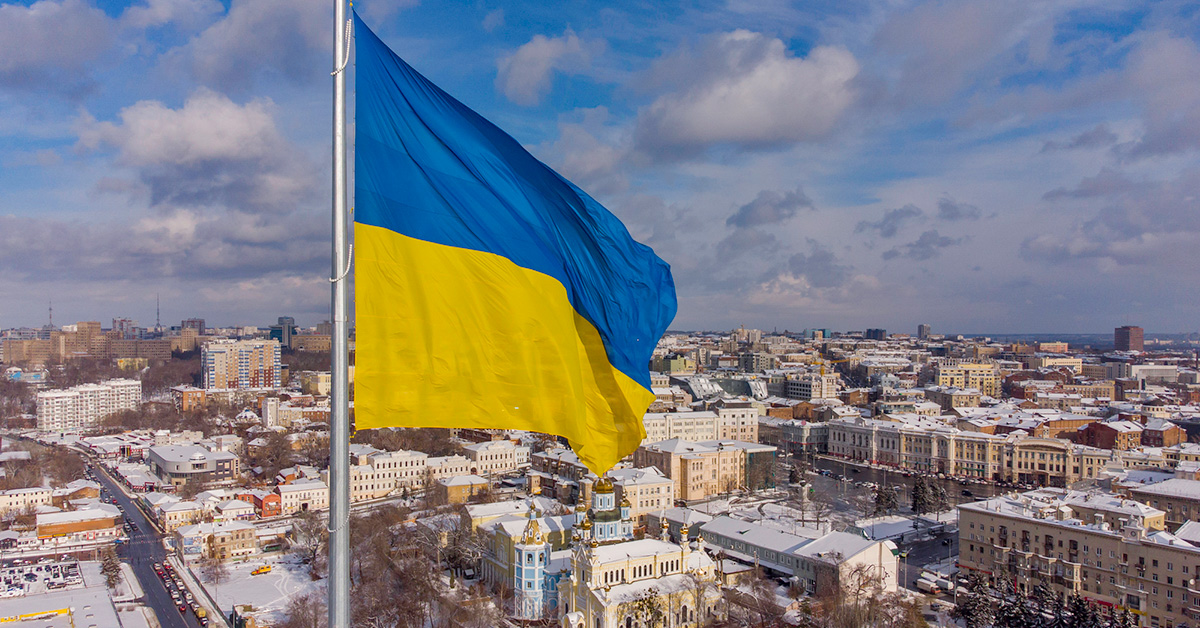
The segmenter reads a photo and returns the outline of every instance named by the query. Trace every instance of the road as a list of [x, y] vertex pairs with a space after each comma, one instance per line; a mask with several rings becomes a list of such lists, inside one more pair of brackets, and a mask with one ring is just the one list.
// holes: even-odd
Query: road
[[[814, 468], [828, 470], [836, 474], [843, 475], [854, 481], [866, 481], [888, 486], [903, 486], [900, 496], [900, 505], [907, 505], [915, 477], [904, 477], [901, 471], [880, 469], [829, 458], [816, 458]], [[978, 497], [991, 497], [1004, 493], [1007, 489], [990, 484], [961, 484], [954, 480], [940, 480], [934, 479], [931, 481], [943, 483], [947, 496], [953, 504], [973, 501]], [[970, 491], [971, 495], [967, 496], [962, 495], [963, 490]]]
[[125, 493], [118, 488], [115, 481], [97, 465], [92, 465], [96, 479], [105, 489], [108, 498], [116, 497], [127, 519], [136, 525], [137, 529], [130, 534], [130, 542], [118, 547], [118, 555], [131, 566], [145, 594], [145, 603], [153, 609], [161, 626], [165, 628], [199, 628], [200, 624], [191, 612], [180, 613], [163, 582], [154, 571], [152, 564], [164, 562], [167, 554], [162, 542], [162, 538], [141, 511]]

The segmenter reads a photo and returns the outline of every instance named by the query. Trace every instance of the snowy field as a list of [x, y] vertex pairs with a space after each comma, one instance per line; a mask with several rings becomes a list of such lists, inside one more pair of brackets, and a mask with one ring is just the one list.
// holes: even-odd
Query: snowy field
[[[301, 564], [291, 556], [275, 556], [268, 558], [253, 559], [228, 565], [228, 576], [219, 584], [203, 583], [225, 615], [235, 606], [251, 605], [255, 609], [246, 614], [256, 616], [260, 625], [282, 622], [290, 599], [310, 591], [323, 590], [326, 581], [311, 581], [306, 565]], [[252, 571], [264, 565], [271, 565], [272, 571], [266, 574], [251, 575]]]

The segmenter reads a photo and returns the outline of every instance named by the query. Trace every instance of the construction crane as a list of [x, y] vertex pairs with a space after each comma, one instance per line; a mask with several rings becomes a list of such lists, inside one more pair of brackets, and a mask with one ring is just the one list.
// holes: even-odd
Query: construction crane
[[825, 364], [837, 364], [842, 363], [851, 362], [855, 360], [855, 358], [848, 358], [850, 359], [830, 360], [820, 360], [820, 375], [825, 376]]

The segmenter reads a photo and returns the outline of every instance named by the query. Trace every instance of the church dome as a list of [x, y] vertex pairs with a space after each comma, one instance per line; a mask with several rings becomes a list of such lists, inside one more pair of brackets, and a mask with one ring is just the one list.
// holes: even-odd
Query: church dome
[[614, 492], [614, 487], [610, 478], [602, 477], [595, 483], [594, 488], [596, 493], [608, 494]]

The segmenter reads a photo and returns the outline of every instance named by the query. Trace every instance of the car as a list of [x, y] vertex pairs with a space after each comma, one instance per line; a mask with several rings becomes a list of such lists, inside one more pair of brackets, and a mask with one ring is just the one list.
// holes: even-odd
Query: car
[[188, 606], [183, 603], [179, 603], [178, 608], [179, 612], [184, 613], [188, 610]]
[[118, 502], [117, 498], [116, 497], [114, 497], [110, 499], [112, 504], [117, 504]]
[[969, 497], [973, 496], [973, 495], [972, 491], [965, 489], [961, 490], [961, 495], [964, 496]]

